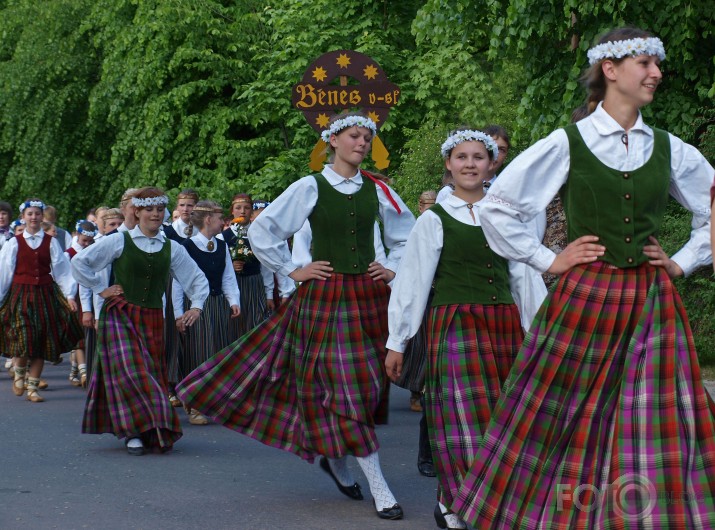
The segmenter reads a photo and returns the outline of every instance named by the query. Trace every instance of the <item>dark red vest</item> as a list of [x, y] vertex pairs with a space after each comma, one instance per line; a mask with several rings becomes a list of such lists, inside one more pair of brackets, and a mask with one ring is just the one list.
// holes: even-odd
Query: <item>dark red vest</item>
[[33, 250], [27, 243], [22, 235], [16, 238], [18, 246], [18, 249], [13, 284], [26, 285], [48, 285], [53, 283], [53, 279], [51, 275], [51, 260], [50, 247], [52, 236], [45, 234], [39, 247]]

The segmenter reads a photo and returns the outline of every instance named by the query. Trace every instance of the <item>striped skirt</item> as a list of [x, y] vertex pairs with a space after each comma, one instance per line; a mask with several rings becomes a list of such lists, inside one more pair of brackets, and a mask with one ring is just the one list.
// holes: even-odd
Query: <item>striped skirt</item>
[[470, 471], [464, 479], [452, 508], [477, 528], [530, 529], [715, 529], [715, 406], [703, 386], [690, 329], [682, 302], [665, 270], [645, 264], [634, 269], [619, 269], [602, 262], [574, 268], [557, 281], [536, 317], [515, 362]]
[[[231, 310], [224, 295], [218, 295], [210, 295], [206, 300], [199, 320], [180, 334], [181, 343], [179, 365], [180, 380], [194, 370], [220, 350], [229, 345], [228, 330]], [[185, 298], [185, 311], [190, 308], [190, 302]]]
[[234, 342], [250, 331], [259, 324], [263, 322], [270, 314], [268, 310], [265, 289], [261, 274], [247, 275], [236, 274], [240, 294], [241, 314], [238, 318], [230, 319], [229, 328], [229, 338], [230, 342]]
[[403, 355], [403, 362], [401, 375], [395, 383], [399, 387], [407, 389], [413, 392], [422, 392], [425, 384], [425, 370], [427, 355], [428, 335], [427, 331], [429, 310], [426, 310], [422, 323], [416, 335], [408, 342]]
[[170, 448], [182, 435], [178, 417], [168, 400], [162, 309], [149, 309], [128, 303], [122, 296], [106, 300], [100, 315], [98, 331], [97, 357], [89, 388], [81, 432], [94, 434], [111, 433], [120, 438], [141, 435], [147, 447]]
[[435, 467], [440, 486], [438, 494], [440, 502], [450, 507], [463, 478], [472, 464], [482, 436], [523, 339], [523, 334], [517, 306], [504, 304], [493, 305], [462, 304], [433, 307], [429, 312], [428, 357], [425, 381], [426, 418]]
[[291, 452], [311, 462], [319, 455], [336, 458], [348, 455], [366, 456], [379, 449], [374, 425], [387, 420], [388, 381], [384, 366], [386, 352], [388, 287], [382, 282], [375, 282], [367, 275], [346, 275], [334, 273], [327, 281], [305, 281], [293, 296], [266, 321], [198, 368], [176, 387], [180, 397], [188, 406], [197, 409], [217, 422], [268, 445]]
[[10, 356], [33, 359], [37, 358], [56, 363], [62, 353], [72, 350], [83, 336], [82, 328], [76, 314], [71, 308], [57, 284], [53, 283], [49, 285], [39, 286], [12, 284], [3, 304], [0, 308], [0, 327], [3, 331], [0, 335], [0, 350]]

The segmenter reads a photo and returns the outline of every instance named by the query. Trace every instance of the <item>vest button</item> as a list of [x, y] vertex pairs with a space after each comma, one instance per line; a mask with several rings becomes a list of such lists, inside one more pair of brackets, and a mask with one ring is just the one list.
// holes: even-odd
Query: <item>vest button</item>
[[485, 266], [490, 269], [491, 267], [492, 269], [492, 264], [490, 263], [489, 263]]
[[348, 195], [347, 198], [348, 200], [352, 200], [353, 196], [352, 195]]
[[632, 239], [630, 236], [626, 236], [625, 238], [625, 242], [628, 243], [629, 243], [633, 240]]
[[634, 260], [632, 257], [628, 257], [630, 258], [627, 258], [627, 262], [630, 264], [631, 264], [635, 261]]
[[488, 278], [488, 283], [491, 284], [493, 284], [494, 281], [491, 277], [489, 280]]
[[626, 193], [624, 196], [624, 197], [626, 200], [630, 200], [631, 196], [629, 193]]
[[351, 234], [355, 234], [357, 232], [354, 230], [355, 229], [351, 230]]
[[495, 296], [493, 296], [491, 297], [492, 301], [496, 301], [497, 299], [497, 297]]
[[485, 243], [484, 247], [487, 248], [489, 248], [489, 244], [487, 243]]
[[353, 264], [353, 268], [357, 269], [358, 267], [358, 265], [357, 264]]
[[630, 219], [629, 217], [625, 217], [624, 220], [625, 223], [630, 223]]
[[623, 175], [624, 179], [628, 179], [630, 175], [628, 174], [630, 173], [624, 173]]
[[351, 247], [351, 250], [354, 251], [356, 250], [356, 247]]
[[355, 216], [355, 212], [350, 212], [350, 216]]

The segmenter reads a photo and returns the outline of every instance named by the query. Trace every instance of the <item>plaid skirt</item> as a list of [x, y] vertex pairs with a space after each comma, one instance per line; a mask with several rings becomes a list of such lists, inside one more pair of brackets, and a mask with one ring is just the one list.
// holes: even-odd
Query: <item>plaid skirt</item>
[[229, 338], [230, 342], [234, 342], [250, 331], [269, 317], [265, 289], [261, 274], [247, 275], [236, 274], [240, 295], [240, 300], [241, 314], [238, 318], [230, 319], [229, 326]]
[[145, 444], [150, 447], [170, 448], [182, 435], [178, 417], [168, 400], [163, 325], [163, 310], [146, 308], [128, 303], [123, 297], [116, 297], [106, 301], [101, 311], [97, 335], [98, 339], [96, 361], [90, 382], [81, 432], [94, 434], [111, 433], [120, 438], [141, 435]]
[[325, 281], [308, 281], [265, 322], [203, 364], [177, 386], [178, 394], [184, 403], [200, 411], [215, 421], [268, 445], [291, 452], [311, 462], [319, 455], [336, 458], [348, 455], [367, 456], [379, 448], [374, 426], [387, 420], [388, 381], [384, 366], [386, 352], [388, 287], [382, 282], [376, 282], [367, 275], [346, 275], [335, 273]]
[[645, 264], [634, 269], [619, 269], [602, 262], [572, 269], [555, 283], [536, 317], [515, 362], [470, 471], [464, 479], [452, 509], [477, 528], [530, 529], [624, 529], [628, 528], [715, 529], [715, 406], [703, 386], [690, 329], [682, 302], [665, 270]]
[[[228, 330], [231, 310], [224, 295], [218, 295], [210, 295], [206, 300], [199, 320], [179, 335], [181, 343], [179, 362], [179, 381], [219, 351], [229, 345]], [[190, 301], [185, 297], [185, 311], [190, 309]]]
[[425, 381], [426, 416], [433, 458], [440, 487], [438, 495], [440, 501], [448, 507], [456, 495], [463, 477], [471, 466], [482, 436], [523, 339], [523, 333], [517, 307], [512, 304], [485, 305], [473, 304], [434, 306], [429, 312], [428, 357]]
[[72, 350], [83, 336], [83, 330], [75, 312], [70, 307], [57, 283], [41, 286], [12, 284], [3, 304], [0, 308], [0, 350], [9, 356], [33, 359], [39, 358], [51, 362], [57, 361], [62, 353]]

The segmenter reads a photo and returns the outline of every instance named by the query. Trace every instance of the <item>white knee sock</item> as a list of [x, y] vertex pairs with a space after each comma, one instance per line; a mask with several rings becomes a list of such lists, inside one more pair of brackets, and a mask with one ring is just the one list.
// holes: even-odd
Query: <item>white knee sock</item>
[[448, 528], [452, 529], [467, 529], [466, 524], [461, 520], [457, 514], [453, 513], [448, 513], [449, 511], [440, 501], [439, 507], [447, 523]]
[[380, 465], [378, 453], [376, 452], [364, 457], [356, 457], [358, 462], [368, 481], [371, 493], [375, 501], [376, 507], [378, 511], [391, 507], [397, 503], [383, 476]]
[[342, 457], [338, 459], [327, 458], [328, 463], [335, 477], [337, 478], [341, 485], [348, 487], [354, 485], [355, 481], [347, 465], [347, 457]]

